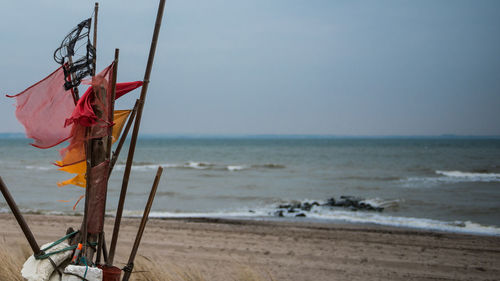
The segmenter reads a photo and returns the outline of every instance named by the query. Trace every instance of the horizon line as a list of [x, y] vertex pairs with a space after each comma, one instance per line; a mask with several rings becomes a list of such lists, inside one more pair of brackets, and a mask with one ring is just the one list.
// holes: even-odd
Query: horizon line
[[[358, 138], [500, 138], [500, 135], [486, 135], [458, 134], [417, 134], [401, 135], [395, 134], [373, 135], [368, 134], [364, 135], [334, 134], [269, 134], [271, 133], [251, 134], [236, 133], [230, 134], [219, 134], [197, 133], [143, 133], [138, 135], [141, 138], [159, 138], [163, 137], [170, 138], [232, 138], [264, 138], [268, 137], [283, 138]], [[0, 132], [0, 138], [21, 138], [28, 139], [24, 133], [20, 132]], [[130, 139], [130, 136], [126, 137]]]

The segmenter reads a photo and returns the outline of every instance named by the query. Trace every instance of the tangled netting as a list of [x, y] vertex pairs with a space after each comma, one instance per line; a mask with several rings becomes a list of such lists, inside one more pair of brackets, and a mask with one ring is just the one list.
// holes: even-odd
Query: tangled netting
[[[63, 40], [60, 46], [54, 51], [54, 60], [59, 64], [63, 65], [65, 78], [65, 85], [66, 90], [76, 87], [80, 84], [83, 78], [93, 73], [94, 69], [93, 60], [95, 56], [95, 50], [90, 41], [90, 36], [91, 18], [88, 18], [77, 25]], [[83, 46], [86, 50], [82, 53], [77, 53]], [[72, 59], [72, 64], [69, 63], [70, 56]]]

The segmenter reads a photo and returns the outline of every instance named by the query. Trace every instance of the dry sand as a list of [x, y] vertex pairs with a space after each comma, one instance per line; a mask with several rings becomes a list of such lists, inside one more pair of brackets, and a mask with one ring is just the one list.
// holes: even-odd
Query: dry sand
[[[206, 219], [152, 219], [148, 223], [138, 255], [154, 260], [158, 263], [192, 269], [198, 272], [207, 280], [236, 280], [235, 274], [246, 268], [260, 275], [263, 280], [439, 280], [500, 280], [500, 237], [479, 236], [431, 232], [366, 225], [276, 222]], [[67, 226], [79, 227], [82, 217], [62, 216], [26, 215], [26, 219], [40, 244], [55, 240], [64, 235]], [[121, 267], [125, 264], [139, 224], [139, 219], [123, 219], [115, 262]], [[3, 243], [12, 247], [25, 242], [20, 229], [11, 214], [0, 214], [0, 235]], [[106, 229], [108, 245], [112, 231], [112, 218], [106, 218]]]

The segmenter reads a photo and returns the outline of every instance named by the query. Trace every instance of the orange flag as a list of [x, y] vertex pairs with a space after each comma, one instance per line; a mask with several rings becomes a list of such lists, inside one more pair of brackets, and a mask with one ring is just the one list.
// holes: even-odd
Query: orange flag
[[[57, 183], [59, 187], [70, 184], [76, 185], [82, 187], [86, 187], [86, 180], [85, 176], [87, 168], [85, 159], [84, 158], [85, 152], [83, 147], [78, 147], [71, 150], [67, 153], [62, 161], [56, 161], [56, 164], [62, 167], [59, 170], [78, 175], [70, 179]], [[112, 143], [116, 142], [118, 139], [124, 126], [125, 122], [130, 114], [131, 110], [114, 110], [114, 124], [112, 132]], [[75, 163], [73, 159], [81, 159]]]

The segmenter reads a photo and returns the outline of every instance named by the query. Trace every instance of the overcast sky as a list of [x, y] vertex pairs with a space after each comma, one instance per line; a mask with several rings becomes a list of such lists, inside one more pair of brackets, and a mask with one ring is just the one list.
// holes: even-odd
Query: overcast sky
[[[140, 133], [185, 134], [302, 134], [343, 135], [430, 135], [451, 134], [474, 135], [500, 135], [500, 1], [395, 1], [274, 0], [222, 1], [201, 1], [167, 0], [163, 21]], [[59, 67], [52, 59], [53, 52], [67, 33], [78, 23], [92, 14], [94, 1], [52, 1], [3, 1], [0, 15], [0, 120], [0, 132], [23, 132], [23, 127], [15, 120], [13, 101], [3, 95], [18, 93]], [[98, 22], [98, 69], [102, 69], [112, 61], [115, 48], [120, 48], [119, 81], [142, 80], [156, 14], [158, 1], [101, 1]], [[140, 91], [135, 91], [116, 104], [120, 108], [131, 107]]]

